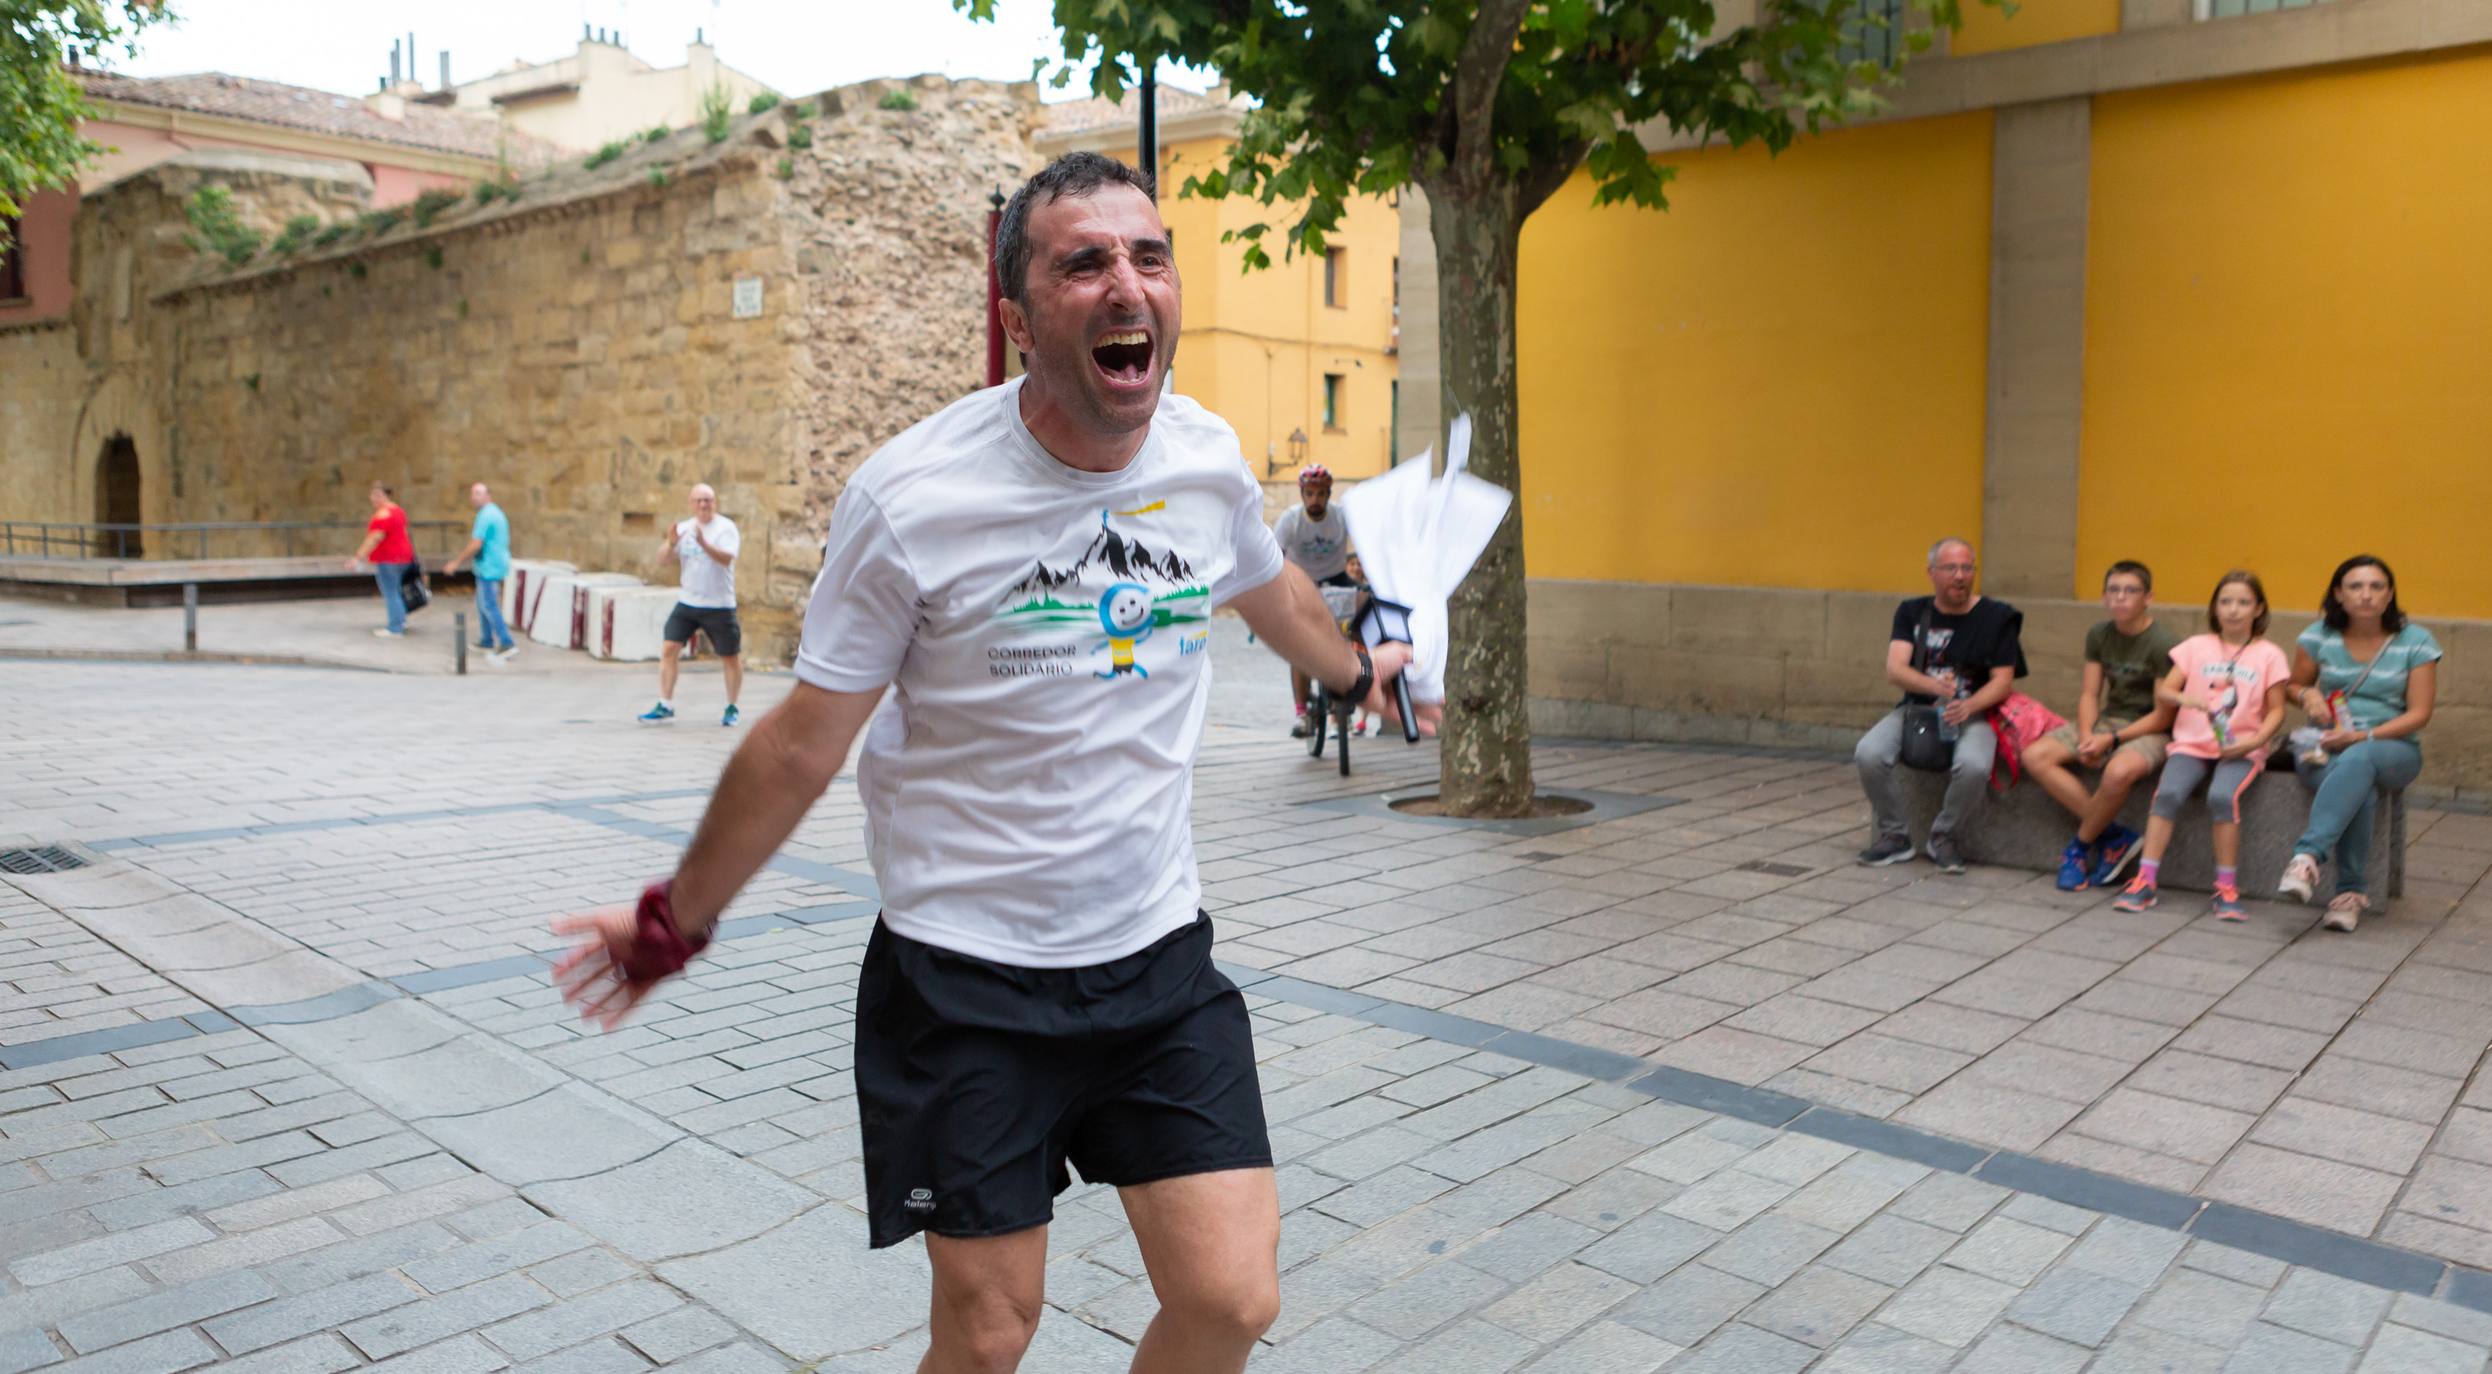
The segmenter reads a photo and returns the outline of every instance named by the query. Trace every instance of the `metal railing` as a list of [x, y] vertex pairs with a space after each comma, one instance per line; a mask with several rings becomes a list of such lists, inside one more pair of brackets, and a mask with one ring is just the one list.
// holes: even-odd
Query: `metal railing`
[[[354, 551], [367, 527], [364, 522], [334, 521], [137, 523], [83, 523], [0, 520], [0, 556], [82, 559], [185, 559], [293, 557], [331, 555], [341, 558]], [[462, 521], [409, 521], [409, 531], [420, 552], [456, 550], [467, 527]]]

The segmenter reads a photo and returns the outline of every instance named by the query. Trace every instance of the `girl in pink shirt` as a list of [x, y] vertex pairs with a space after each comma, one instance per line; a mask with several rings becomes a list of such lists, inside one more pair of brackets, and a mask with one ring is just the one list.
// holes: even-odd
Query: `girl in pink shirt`
[[2270, 612], [2260, 579], [2253, 573], [2233, 570], [2219, 580], [2208, 611], [2215, 633], [2195, 635], [2171, 651], [2172, 670], [2156, 691], [2157, 704], [2176, 708], [2172, 744], [2152, 803], [2139, 872], [2113, 905], [2115, 910], [2138, 913], [2158, 904], [2157, 878], [2181, 805], [2202, 786], [2207, 786], [2216, 869], [2213, 914], [2226, 922], [2246, 919], [2237, 884], [2241, 799], [2264, 767], [2270, 746], [2284, 723], [2283, 702], [2292, 669], [2282, 650], [2264, 638]]

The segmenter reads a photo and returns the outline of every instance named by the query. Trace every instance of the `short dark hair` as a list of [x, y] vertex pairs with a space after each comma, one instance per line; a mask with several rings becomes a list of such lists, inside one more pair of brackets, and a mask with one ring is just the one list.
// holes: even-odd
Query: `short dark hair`
[[393, 487], [381, 481], [376, 480], [371, 483], [371, 489], [379, 491], [386, 497], [394, 500], [395, 493]]
[[2391, 635], [2400, 632], [2406, 623], [2406, 617], [2397, 601], [2396, 581], [2393, 571], [2380, 557], [2367, 554], [2358, 554], [2342, 562], [2334, 572], [2322, 602], [2323, 620], [2328, 628], [2341, 632], [2350, 627], [2350, 617], [2337, 596], [2337, 592], [2348, 574], [2362, 567], [2377, 567], [2389, 584], [2390, 600], [2382, 616], [2382, 630]]
[[2153, 589], [2153, 576], [2149, 567], [2140, 561], [2123, 559], [2115, 562], [2105, 571], [2103, 581], [2106, 586], [2114, 576], [2131, 575], [2139, 579], [2145, 592], [2151, 593]]
[[2261, 580], [2254, 572], [2236, 569], [2223, 574], [2210, 596], [2208, 608], [2208, 623], [2210, 630], [2220, 633], [2220, 624], [2215, 610], [2223, 589], [2232, 585], [2244, 585], [2250, 589], [2259, 607], [2251, 628], [2251, 638], [2256, 639], [2265, 635], [2270, 621], [2270, 605]]
[[1069, 196], [1086, 196], [1107, 185], [1126, 185], [1156, 199], [1155, 181], [1150, 174], [1096, 152], [1078, 151], [1062, 154], [1017, 189], [1002, 212], [996, 236], [995, 266], [1001, 295], [1019, 305], [1026, 305], [1026, 278], [1032, 251], [1027, 229], [1030, 212], [1037, 205]]

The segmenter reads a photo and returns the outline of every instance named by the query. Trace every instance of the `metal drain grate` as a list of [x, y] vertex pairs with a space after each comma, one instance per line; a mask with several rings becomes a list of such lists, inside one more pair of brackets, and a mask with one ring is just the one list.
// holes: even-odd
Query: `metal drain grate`
[[1810, 867], [1760, 860], [1754, 860], [1736, 865], [1737, 870], [1783, 877], [1794, 877], [1803, 876], [1813, 871]]
[[85, 868], [89, 862], [83, 857], [58, 845], [0, 850], [0, 872], [24, 875], [64, 872]]

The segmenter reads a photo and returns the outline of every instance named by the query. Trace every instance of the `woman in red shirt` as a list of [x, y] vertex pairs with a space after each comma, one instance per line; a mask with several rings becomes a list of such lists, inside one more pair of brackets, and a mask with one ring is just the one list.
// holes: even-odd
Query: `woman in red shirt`
[[406, 614], [402, 586], [407, 567], [415, 558], [405, 511], [394, 502], [391, 488], [375, 482], [369, 494], [374, 513], [366, 537], [356, 554], [346, 560], [350, 571], [369, 562], [376, 575], [387, 612], [387, 627], [372, 631], [377, 637], [403, 638]]

